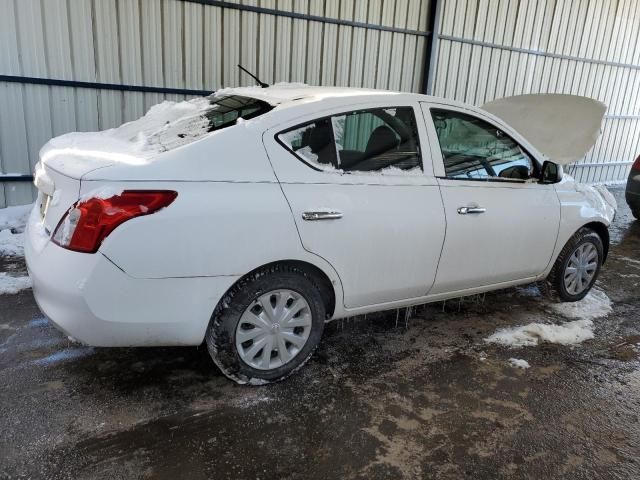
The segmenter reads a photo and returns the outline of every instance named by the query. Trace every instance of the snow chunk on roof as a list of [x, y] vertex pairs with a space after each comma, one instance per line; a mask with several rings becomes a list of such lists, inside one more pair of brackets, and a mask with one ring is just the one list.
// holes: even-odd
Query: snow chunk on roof
[[173, 130], [178, 122], [182, 130], [191, 132], [205, 129], [210, 122], [202, 115], [212, 106], [207, 98], [199, 98], [181, 102], [166, 101], [151, 107], [143, 117], [114, 128], [98, 132], [74, 132], [59, 136], [49, 141], [40, 151], [41, 160], [45, 162], [54, 157], [86, 157], [105, 161], [105, 163], [117, 163], [140, 164], [159, 153], [189, 142], [190, 138], [181, 137]]
[[280, 82], [265, 88], [257, 86], [227, 88], [216, 91], [213, 95], [238, 95], [250, 97], [262, 100], [274, 106], [279, 105], [297, 100], [320, 100], [325, 98], [358, 96], [367, 95], [392, 95], [398, 93], [382, 90], [358, 88], [310, 86], [302, 83], [294, 83]]

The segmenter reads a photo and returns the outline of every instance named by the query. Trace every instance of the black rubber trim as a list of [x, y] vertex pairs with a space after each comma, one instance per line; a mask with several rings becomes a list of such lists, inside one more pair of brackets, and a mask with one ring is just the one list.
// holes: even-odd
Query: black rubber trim
[[6, 82], [26, 84], [80, 88], [85, 88], [103, 90], [130, 91], [137, 92], [171, 94], [205, 96], [214, 92], [210, 90], [203, 90], [147, 86], [118, 84], [70, 80], [55, 79], [36, 77], [8, 75], [0, 75], [0, 82]]
[[34, 179], [33, 175], [29, 174], [11, 174], [9, 175], [0, 175], [0, 182], [32, 182]]

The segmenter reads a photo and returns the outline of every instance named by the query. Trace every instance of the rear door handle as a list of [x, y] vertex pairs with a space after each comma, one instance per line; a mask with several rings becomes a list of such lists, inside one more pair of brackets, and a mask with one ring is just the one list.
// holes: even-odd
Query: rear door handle
[[457, 210], [458, 213], [462, 215], [471, 214], [479, 214], [484, 213], [486, 212], [486, 208], [481, 207], [477, 207], [473, 206], [475, 207], [459, 207]]
[[333, 210], [319, 210], [317, 211], [305, 211], [302, 215], [303, 220], [310, 221], [341, 219], [343, 215], [342, 212], [337, 211]]

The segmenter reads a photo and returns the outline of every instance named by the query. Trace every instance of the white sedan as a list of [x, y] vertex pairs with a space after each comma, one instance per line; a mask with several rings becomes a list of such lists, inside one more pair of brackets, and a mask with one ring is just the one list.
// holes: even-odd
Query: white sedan
[[104, 132], [67, 134], [52, 140], [42, 149], [35, 180], [39, 195], [27, 229], [26, 256], [36, 299], [42, 311], [65, 333], [91, 346], [207, 345], [212, 358], [225, 375], [240, 383], [262, 383], [284, 378], [303, 365], [318, 345], [326, 321], [369, 312], [409, 306], [545, 280], [562, 301], [581, 300], [594, 284], [607, 253], [615, 202], [604, 192], [575, 183], [558, 165], [581, 158], [595, 141], [605, 107], [593, 100], [566, 96], [528, 96], [499, 100], [481, 109], [434, 97], [382, 91], [284, 85], [223, 90], [207, 98], [156, 105], [143, 118]]

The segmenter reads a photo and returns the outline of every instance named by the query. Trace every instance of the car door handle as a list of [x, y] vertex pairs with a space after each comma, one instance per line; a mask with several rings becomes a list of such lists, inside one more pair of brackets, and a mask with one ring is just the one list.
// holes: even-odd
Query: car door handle
[[337, 211], [333, 210], [320, 210], [318, 211], [305, 211], [302, 215], [303, 220], [310, 221], [326, 220], [339, 219], [343, 216], [342, 212]]
[[462, 215], [471, 214], [479, 214], [484, 213], [486, 212], [486, 208], [480, 207], [459, 207], [457, 210], [458, 213]]

